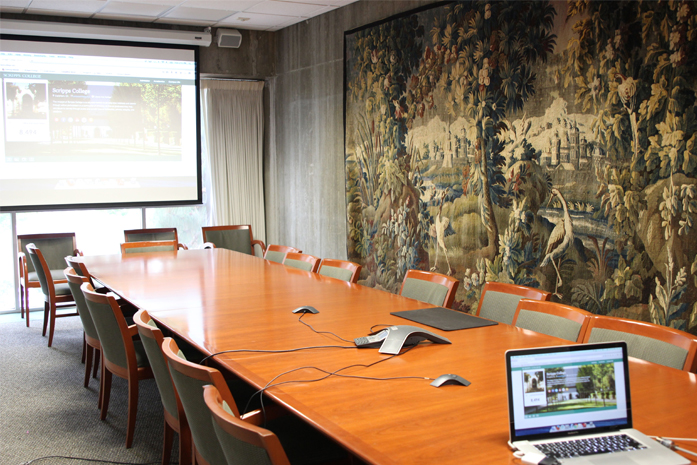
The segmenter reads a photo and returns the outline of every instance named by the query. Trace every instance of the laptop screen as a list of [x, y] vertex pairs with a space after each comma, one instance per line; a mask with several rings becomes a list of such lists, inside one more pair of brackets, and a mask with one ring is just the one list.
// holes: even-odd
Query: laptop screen
[[598, 344], [582, 344], [531, 349], [509, 350], [506, 354], [510, 432], [511, 441], [540, 439], [601, 432], [632, 427], [626, 344], [622, 341]]

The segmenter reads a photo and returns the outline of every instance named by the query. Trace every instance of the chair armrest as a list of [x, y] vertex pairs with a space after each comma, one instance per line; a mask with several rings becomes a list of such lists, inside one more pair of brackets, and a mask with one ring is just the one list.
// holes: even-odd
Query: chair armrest
[[240, 419], [244, 420], [244, 421], [257, 426], [263, 426], [265, 422], [288, 415], [288, 412], [277, 404], [271, 404], [264, 407], [264, 411], [259, 409], [252, 411], [240, 416]]
[[188, 250], [188, 248], [185, 244], [181, 243], [178, 243], [178, 248], [185, 250]]
[[24, 279], [28, 279], [28, 271], [26, 259], [26, 256], [24, 252], [19, 252], [18, 254], [19, 272], [19, 277]]
[[[139, 339], [139, 335], [137, 327], [134, 323], [133, 325], [128, 326], [128, 332], [131, 337], [135, 340]], [[135, 337], [138, 336], [138, 338]]]
[[203, 249], [211, 249], [216, 248], [215, 244], [211, 242], [205, 242], [203, 245]]
[[261, 249], [262, 253], [262, 257], [263, 257], [266, 251], [266, 247], [263, 241], [259, 240], [252, 240], [251, 243], [253, 255], [254, 255], [254, 245], [259, 245]]
[[73, 252], [73, 256], [83, 256], [83, 254], [81, 250], [77, 249], [76, 248]]

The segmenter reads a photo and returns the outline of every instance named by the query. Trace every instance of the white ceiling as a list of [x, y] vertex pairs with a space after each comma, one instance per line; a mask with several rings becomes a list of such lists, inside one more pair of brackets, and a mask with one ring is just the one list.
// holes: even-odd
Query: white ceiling
[[275, 31], [310, 18], [344, 6], [358, 0], [143, 0], [0, 0], [0, 12], [117, 20], [138, 21], [153, 23], [221, 27], [252, 30]]

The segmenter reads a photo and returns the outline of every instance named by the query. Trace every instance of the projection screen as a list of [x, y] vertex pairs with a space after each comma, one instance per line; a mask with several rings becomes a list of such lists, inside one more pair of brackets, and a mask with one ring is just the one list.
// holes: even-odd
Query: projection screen
[[2, 117], [0, 123], [3, 139], [0, 145], [0, 211], [192, 204], [201, 203], [197, 46], [137, 46], [120, 43], [95, 43], [29, 40], [5, 36], [0, 41], [0, 67], [2, 74]]

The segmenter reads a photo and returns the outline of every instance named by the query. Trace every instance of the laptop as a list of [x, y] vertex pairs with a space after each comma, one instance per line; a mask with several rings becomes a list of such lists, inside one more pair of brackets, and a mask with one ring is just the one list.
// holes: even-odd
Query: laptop
[[633, 428], [626, 342], [610, 342], [512, 350], [506, 351], [506, 358], [510, 435], [510, 445], [524, 453], [541, 454], [557, 459], [561, 464], [614, 464], [689, 464], [690, 461]]

